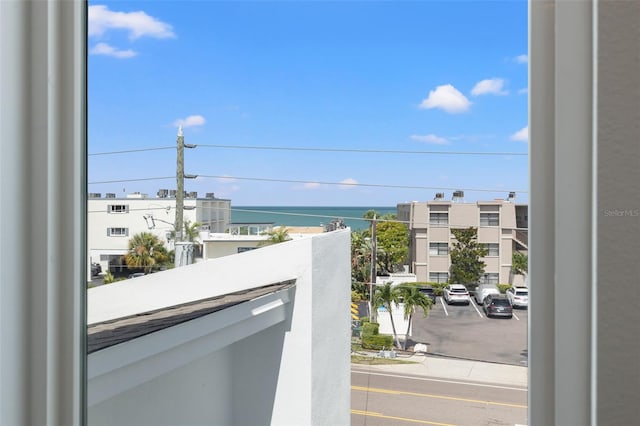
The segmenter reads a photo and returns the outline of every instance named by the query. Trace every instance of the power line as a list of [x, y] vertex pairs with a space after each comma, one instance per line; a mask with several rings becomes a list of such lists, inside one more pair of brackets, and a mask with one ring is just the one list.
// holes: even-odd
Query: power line
[[[439, 187], [425, 186], [401, 185], [379, 184], [357, 183], [332, 182], [322, 181], [311, 181], [284, 179], [259, 178], [251, 177], [226, 176], [208, 175], [202, 175], [201, 173], [200, 177], [223, 179], [227, 179], [246, 180], [268, 182], [293, 183], [299, 183], [303, 184], [310, 183], [314, 184], [333, 185], [348, 187], [369, 187], [384, 188], [407, 189], [441, 190], [450, 191], [454, 191], [461, 190], [471, 192], [499, 192], [510, 191], [509, 189], [504, 189], [462, 188]], [[512, 190], [512, 191], [522, 193], [528, 193], [528, 191], [520, 190]]]
[[103, 152], [92, 153], [86, 154], [89, 156], [112, 155], [130, 153], [143, 152], [172, 149], [176, 149], [177, 148], [173, 146], [169, 146], [167, 147], [160, 147], [146, 148], [126, 150], [117, 151]]
[[[197, 147], [229, 149], [258, 150], [293, 151], [320, 152], [364, 153], [385, 154], [420, 155], [450, 155], [459, 156], [463, 155], [482, 156], [528, 156], [528, 153], [510, 152], [482, 152], [460, 151], [423, 151], [401, 150], [363, 149], [333, 148], [307, 147], [258, 146], [252, 145], [231, 145], [209, 144], [196, 144]], [[88, 156], [94, 156], [111, 155], [152, 151], [159, 150], [176, 149], [172, 145], [165, 147], [157, 147], [136, 149], [93, 153], [88, 154]]]
[[399, 150], [386, 150], [334, 148], [295, 147], [261, 146], [217, 145], [219, 144], [197, 144], [201, 147], [232, 149], [270, 150], [293, 151], [329, 152], [369, 153], [394, 154], [407, 154], [411, 155], [415, 154], [432, 155], [467, 155], [510, 156], [528, 156], [528, 153], [502, 152], [479, 152], [457, 151], [421, 151]]
[[175, 176], [164, 176], [162, 177], [139, 178], [125, 179], [114, 180], [106, 181], [100, 181], [88, 182], [89, 185], [98, 184], [121, 183], [140, 181], [162, 180], [169, 179], [175, 179]]
[[[222, 175], [208, 175], [198, 174], [197, 177], [230, 180], [242, 180], [264, 182], [312, 184], [317, 184], [348, 187], [366, 187], [383, 188], [406, 189], [436, 190], [453, 191], [461, 190], [471, 192], [497, 192], [512, 191], [520, 193], [529, 193], [525, 190], [513, 190], [501, 188], [497, 189], [477, 188], [444, 187], [426, 186], [402, 185], [381, 184], [353, 183], [301, 180], [246, 177]], [[132, 182], [139, 181], [146, 181], [157, 180], [174, 179], [174, 176], [164, 176], [160, 177], [140, 178], [88, 182], [89, 185]]]

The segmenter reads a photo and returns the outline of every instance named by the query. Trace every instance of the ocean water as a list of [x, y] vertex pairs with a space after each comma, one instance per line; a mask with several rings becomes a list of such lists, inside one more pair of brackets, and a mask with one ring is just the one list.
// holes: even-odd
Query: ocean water
[[276, 226], [280, 225], [285, 226], [319, 226], [324, 225], [337, 218], [344, 220], [345, 224], [353, 230], [357, 230], [369, 228], [369, 222], [361, 218], [367, 211], [372, 209], [381, 214], [392, 213], [397, 213], [396, 207], [308, 207], [286, 206], [232, 206], [231, 211], [231, 223], [252, 223], [273, 222]]

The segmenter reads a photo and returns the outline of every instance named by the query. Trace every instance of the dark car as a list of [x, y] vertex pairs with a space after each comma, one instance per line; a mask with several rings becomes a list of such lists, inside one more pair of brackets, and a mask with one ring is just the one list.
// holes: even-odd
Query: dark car
[[483, 305], [483, 309], [487, 317], [487, 318], [494, 317], [501, 317], [512, 318], [513, 314], [512, 306], [508, 298], [504, 295], [500, 294], [501, 295], [490, 295], [485, 298]]
[[96, 276], [100, 274], [102, 272], [102, 268], [100, 264], [95, 262], [91, 264], [91, 272], [92, 276]]
[[428, 286], [426, 287], [419, 287], [419, 291], [427, 296], [433, 301], [431, 302], [435, 304], [436, 300], [435, 290], [432, 287]]

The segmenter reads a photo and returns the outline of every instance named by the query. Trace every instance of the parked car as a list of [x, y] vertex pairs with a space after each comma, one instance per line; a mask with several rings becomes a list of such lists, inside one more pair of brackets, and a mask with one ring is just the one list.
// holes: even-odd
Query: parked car
[[446, 286], [443, 290], [443, 295], [444, 299], [447, 304], [457, 303], [470, 304], [470, 298], [469, 293], [464, 285], [460, 284], [451, 284]]
[[483, 284], [478, 286], [474, 292], [474, 299], [479, 305], [483, 303], [485, 298], [490, 295], [497, 295], [501, 293], [496, 286], [492, 284]]
[[143, 276], [145, 275], [145, 273], [139, 272], [138, 273], [134, 273], [129, 275], [128, 277], [129, 279]]
[[506, 294], [513, 307], [521, 307], [525, 308], [528, 307], [528, 287], [512, 287], [506, 290]]
[[500, 294], [498, 295], [490, 295], [485, 298], [483, 304], [483, 310], [488, 318], [493, 317], [501, 317], [512, 318], [513, 315], [512, 306], [509, 300], [505, 295]]
[[100, 274], [102, 272], [102, 268], [100, 264], [101, 263], [93, 262], [91, 265], [91, 274], [92, 276], [96, 276]]
[[430, 286], [426, 286], [424, 287], [419, 287], [419, 291], [422, 293], [423, 293], [429, 297], [435, 305], [436, 299], [435, 290]]

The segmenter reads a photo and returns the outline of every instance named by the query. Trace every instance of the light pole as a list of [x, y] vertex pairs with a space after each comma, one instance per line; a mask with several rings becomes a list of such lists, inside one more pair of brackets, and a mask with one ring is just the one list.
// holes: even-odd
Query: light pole
[[377, 249], [376, 226], [376, 215], [374, 214], [372, 225], [371, 250], [370, 278], [369, 298], [370, 318], [371, 322], [376, 322], [377, 316], [373, 304], [373, 299], [374, 289], [376, 277], [376, 265], [377, 259], [376, 255]]

